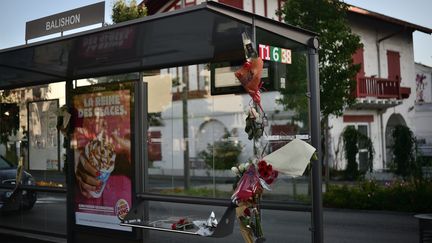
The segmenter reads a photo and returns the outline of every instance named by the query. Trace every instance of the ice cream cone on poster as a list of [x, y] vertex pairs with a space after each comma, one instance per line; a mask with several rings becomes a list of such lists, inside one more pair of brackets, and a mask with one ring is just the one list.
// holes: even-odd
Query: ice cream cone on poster
[[241, 218], [245, 216], [244, 213], [245, 209], [249, 207], [244, 203], [240, 203], [238, 207], [236, 209], [236, 215], [238, 222], [239, 220], [240, 232], [245, 242], [246, 243], [254, 243], [254, 239], [252, 230], [249, 228], [248, 228], [242, 223]]
[[316, 150], [313, 146], [303, 141], [298, 139], [294, 139], [283, 147], [268, 155], [263, 158], [267, 163], [272, 165], [274, 169], [278, 171], [287, 175], [294, 176], [301, 176], [304, 172]]

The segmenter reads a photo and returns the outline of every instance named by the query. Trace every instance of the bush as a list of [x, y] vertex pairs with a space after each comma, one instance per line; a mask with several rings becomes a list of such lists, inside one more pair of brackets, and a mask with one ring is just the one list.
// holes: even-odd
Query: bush
[[[357, 179], [365, 174], [366, 170], [372, 171], [373, 167], [373, 161], [374, 153], [373, 146], [372, 142], [369, 137], [365, 135], [360, 132], [353, 126], [347, 126], [342, 134], [343, 138], [344, 152], [345, 158], [347, 161], [347, 165], [345, 171], [344, 179], [353, 180]], [[367, 164], [367, 168], [360, 171], [358, 167], [357, 158], [357, 154], [359, 153], [359, 149], [367, 149], [368, 153]]]
[[348, 126], [345, 130], [343, 134], [343, 138], [345, 151], [345, 157], [347, 161], [347, 166], [345, 171], [345, 175], [347, 178], [352, 180], [357, 178], [359, 175], [358, 166], [356, 160], [356, 156], [358, 152], [357, 139], [357, 131], [354, 127], [350, 126]]
[[347, 186], [349, 185], [332, 185], [328, 187], [323, 199], [325, 207], [343, 208], [352, 209], [383, 210], [423, 213], [429, 212], [432, 207], [432, 183], [427, 181], [413, 181], [415, 182], [397, 181], [381, 185], [374, 181], [363, 181], [356, 185]]
[[393, 140], [394, 142], [391, 148], [393, 155], [393, 160], [391, 166], [390, 166], [395, 173], [396, 174], [406, 178], [410, 176], [416, 177], [420, 177], [420, 167], [417, 163], [415, 157], [415, 138], [411, 130], [407, 127], [402, 125], [397, 125], [394, 129], [392, 133]]
[[197, 156], [205, 161], [206, 165], [213, 169], [226, 170], [238, 164], [238, 157], [242, 151], [242, 147], [240, 143], [237, 143], [228, 139], [230, 135], [227, 133], [221, 140], [217, 141], [212, 144], [208, 144], [206, 150], [202, 151]]

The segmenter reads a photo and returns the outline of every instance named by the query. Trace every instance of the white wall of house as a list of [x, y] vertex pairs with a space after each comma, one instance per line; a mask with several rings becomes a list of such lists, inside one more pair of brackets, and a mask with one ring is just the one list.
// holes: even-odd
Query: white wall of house
[[[416, 104], [420, 106], [421, 105], [423, 105], [432, 104], [432, 67], [427, 66], [417, 63], [415, 64], [416, 76]], [[417, 82], [417, 75], [419, 79]]]
[[[432, 156], [432, 124], [431, 126], [432, 118], [432, 67], [431, 67], [416, 63], [415, 65], [416, 79], [416, 88], [414, 91], [414, 95], [416, 95], [415, 114], [414, 124], [415, 128], [415, 135], [420, 144], [419, 145], [421, 152], [425, 155]], [[423, 80], [418, 80], [419, 77]]]
[[[206, 147], [206, 143], [199, 139], [200, 128], [207, 122], [212, 121], [223, 125], [224, 127], [231, 135], [230, 139], [241, 144], [243, 149], [238, 161], [244, 162], [253, 157], [253, 151], [252, 142], [248, 140], [247, 135], [244, 131], [246, 115], [245, 111], [248, 109], [251, 99], [249, 95], [223, 95], [200, 99], [192, 99], [188, 101], [188, 126], [189, 156], [193, 160], [202, 149]], [[153, 162], [153, 166], [161, 169], [170, 174], [175, 174], [182, 173], [184, 164], [183, 161], [184, 145], [182, 121], [182, 100], [173, 102], [162, 111], [163, 126], [150, 127], [150, 131], [161, 131], [161, 138], [162, 160]], [[267, 129], [272, 125], [286, 124], [293, 113], [288, 111], [284, 112], [282, 107], [274, 102], [279, 97], [279, 92], [263, 92], [261, 98], [263, 108], [270, 119], [276, 112], [279, 118], [274, 118], [269, 120], [269, 125]], [[217, 131], [208, 133], [212, 136], [203, 140], [207, 142], [218, 141], [223, 135], [218, 128]]]
[[368, 135], [371, 140], [373, 144], [373, 148], [375, 153], [374, 157], [373, 166], [374, 169], [382, 169], [383, 167], [382, 161], [381, 144], [381, 130], [379, 120], [379, 115], [377, 111], [373, 110], [364, 110], [360, 111], [350, 110], [344, 111], [344, 115], [373, 115], [373, 122], [344, 122], [342, 117], [338, 117], [332, 116], [329, 118], [331, 127], [330, 132], [330, 158], [329, 162], [331, 167], [338, 170], [343, 170], [346, 166], [346, 162], [343, 147], [343, 141], [342, 136], [344, 129], [348, 126], [354, 126], [356, 127], [364, 125], [368, 126]]

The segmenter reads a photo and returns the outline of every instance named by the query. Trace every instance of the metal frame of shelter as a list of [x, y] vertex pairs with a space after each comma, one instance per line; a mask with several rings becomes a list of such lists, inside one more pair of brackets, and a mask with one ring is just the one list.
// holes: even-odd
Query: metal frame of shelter
[[[199, 5], [171, 12], [158, 14], [139, 19], [45, 41], [30, 44], [0, 51], [0, 90], [66, 81], [66, 94], [67, 104], [70, 105], [73, 80], [94, 77], [169, 67], [173, 65], [179, 66], [232, 58], [229, 54], [237, 55], [237, 50], [231, 50], [232, 45], [242, 48], [241, 39], [228, 38], [234, 36], [241, 36], [236, 28], [221, 35], [218, 28], [218, 22], [230, 21], [251, 31], [254, 39], [258, 28], [266, 31], [304, 46], [307, 51], [307, 67], [310, 97], [309, 104], [311, 144], [318, 150], [320, 156], [320, 116], [318, 62], [318, 40], [315, 33], [308, 31], [218, 3], [210, 1]], [[145, 96], [146, 88], [144, 82], [137, 82], [136, 91], [135, 140], [135, 159], [135, 185], [136, 200], [156, 201], [223, 206], [229, 205], [229, 199], [209, 199], [159, 195], [147, 193], [148, 178], [146, 143], [146, 105]], [[317, 160], [312, 162], [312, 206], [286, 204], [274, 202], [264, 202], [262, 208], [299, 211], [311, 211], [312, 227], [312, 242], [317, 243], [323, 242], [323, 215], [322, 200], [321, 163]], [[87, 50], [85, 45], [86, 41], [110, 34], [120, 34], [124, 31], [128, 32], [131, 38], [126, 46], [122, 46], [100, 52]], [[67, 196], [68, 224], [67, 229], [68, 241], [72, 242], [76, 230], [70, 220], [74, 219], [73, 194], [68, 190]], [[71, 165], [67, 174], [68, 185], [74, 182], [73, 168]], [[179, 38], [167, 38], [180, 33]], [[72, 153], [69, 149], [67, 158], [72, 158]], [[41, 58], [48, 53], [50, 58]]]

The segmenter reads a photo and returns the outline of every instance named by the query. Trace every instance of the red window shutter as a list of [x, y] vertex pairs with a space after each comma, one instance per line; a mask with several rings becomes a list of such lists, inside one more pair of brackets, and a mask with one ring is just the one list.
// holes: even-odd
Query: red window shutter
[[151, 161], [158, 161], [162, 160], [161, 145], [161, 132], [159, 131], [151, 131], [149, 132], [148, 133], [148, 159]]
[[243, 9], [243, 0], [219, 0], [219, 2], [224, 4], [228, 5], [241, 9]]
[[387, 55], [388, 71], [388, 79], [391, 80], [397, 81], [401, 81], [400, 64], [400, 56], [399, 52], [391, 51], [387, 51]]
[[353, 58], [353, 64], [361, 64], [361, 66], [359, 72], [357, 74], [356, 79], [362, 78], [365, 77], [364, 66], [364, 55], [363, 57], [364, 50], [363, 48], [359, 48], [353, 55], [352, 60]]
[[355, 123], [359, 122], [370, 123], [374, 121], [374, 119], [373, 115], [344, 115], [343, 118], [343, 122], [348, 123]]
[[[292, 135], [296, 135], [298, 130], [298, 126], [294, 124], [290, 124], [286, 125], [271, 125], [271, 135], [279, 135], [283, 136]], [[283, 146], [289, 142], [286, 141], [275, 141], [270, 144], [271, 151], [275, 151]]]

